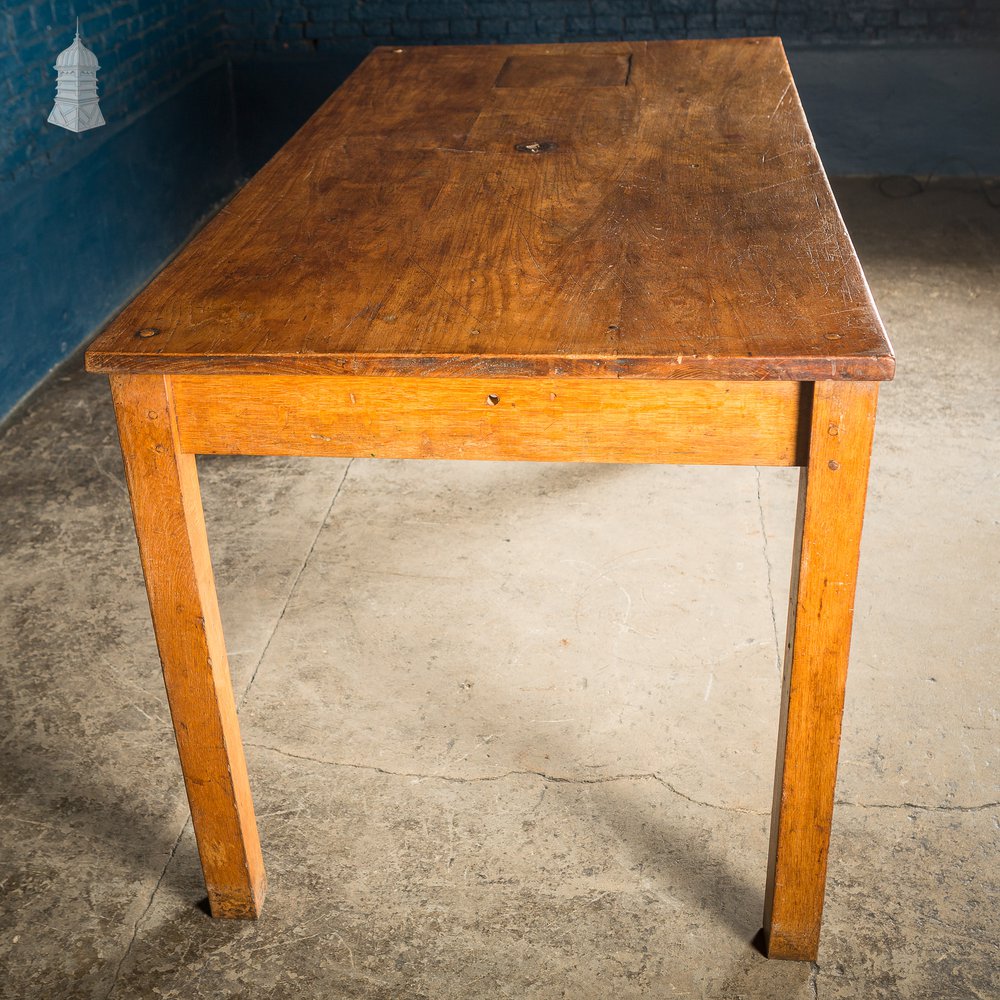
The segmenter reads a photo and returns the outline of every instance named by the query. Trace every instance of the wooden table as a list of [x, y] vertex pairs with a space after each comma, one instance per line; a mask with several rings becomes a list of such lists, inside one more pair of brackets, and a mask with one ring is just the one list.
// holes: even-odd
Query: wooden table
[[893, 355], [818, 158], [778, 39], [376, 50], [281, 151], [110, 325], [86, 355], [89, 370], [109, 373], [150, 606], [212, 914], [254, 918], [262, 908], [265, 878], [213, 581], [195, 463], [195, 454], [296, 455], [797, 466], [802, 468], [764, 917], [767, 953], [774, 958], [814, 959], [818, 946], [858, 556], [878, 382], [893, 377]]

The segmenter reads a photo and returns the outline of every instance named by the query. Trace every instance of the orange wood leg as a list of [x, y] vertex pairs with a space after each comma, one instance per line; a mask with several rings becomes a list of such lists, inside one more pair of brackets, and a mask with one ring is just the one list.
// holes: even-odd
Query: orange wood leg
[[133, 514], [159, 653], [212, 915], [218, 917], [253, 918], [259, 915], [265, 893], [265, 877], [213, 579], [194, 456], [180, 451], [169, 379], [160, 375], [112, 376], [111, 383]]
[[764, 918], [765, 947], [769, 958], [815, 961], [819, 944], [859, 550], [877, 396], [877, 383], [817, 382], [814, 390], [808, 466], [802, 471], [786, 647]]

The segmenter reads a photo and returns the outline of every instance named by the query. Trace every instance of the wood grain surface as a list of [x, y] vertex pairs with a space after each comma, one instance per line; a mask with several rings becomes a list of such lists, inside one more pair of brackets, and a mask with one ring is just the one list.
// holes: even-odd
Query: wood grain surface
[[813, 961], [817, 958], [833, 808], [859, 552], [878, 389], [877, 383], [817, 383], [814, 392], [808, 466], [802, 473], [789, 609], [764, 920], [767, 955], [772, 958]]
[[202, 454], [313, 455], [356, 457], [619, 462], [789, 466], [803, 463], [808, 449], [799, 428], [807, 428], [811, 386], [793, 382], [660, 382], [625, 380], [604, 383], [590, 379], [457, 379], [297, 376], [179, 376], [170, 376], [177, 409], [179, 441], [184, 451]]
[[113, 376], [111, 382], [127, 480], [156, 639], [212, 916], [254, 918], [259, 914], [265, 892], [265, 876], [213, 578], [194, 456], [180, 452], [174, 408], [168, 380], [158, 376]]
[[503, 376], [752, 380], [883, 379], [893, 376], [893, 355], [822, 169], [779, 40], [766, 39], [376, 50], [296, 135], [112, 323], [86, 355], [89, 370], [110, 372]]

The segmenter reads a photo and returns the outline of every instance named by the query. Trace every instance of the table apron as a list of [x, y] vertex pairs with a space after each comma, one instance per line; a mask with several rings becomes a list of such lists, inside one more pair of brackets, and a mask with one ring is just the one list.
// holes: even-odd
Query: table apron
[[795, 382], [620, 380], [585, 378], [457, 378], [447, 377], [166, 375], [171, 384], [181, 449], [194, 454], [288, 455], [310, 456], [793, 466], [807, 462], [812, 384]]

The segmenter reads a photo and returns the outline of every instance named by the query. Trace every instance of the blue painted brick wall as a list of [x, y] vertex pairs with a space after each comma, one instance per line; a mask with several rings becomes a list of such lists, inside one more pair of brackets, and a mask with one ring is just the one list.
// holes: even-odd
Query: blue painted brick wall
[[234, 56], [258, 52], [307, 52], [398, 43], [490, 43], [778, 34], [788, 42], [818, 45], [845, 43], [882, 44], [989, 41], [1000, 36], [1000, 4], [995, 0], [876, 0], [827, 3], [816, 0], [659, 0], [387, 0], [222, 0], [223, 38]]
[[[233, 190], [238, 175], [229, 74], [223, 63], [220, 7], [195, 0], [0, 0], [0, 417], [126, 300], [171, 254], [213, 204]], [[77, 134], [46, 123], [55, 95], [54, 59], [72, 40], [79, 15], [83, 40], [99, 57], [99, 94], [107, 126]]]
[[101, 67], [98, 76], [101, 106], [110, 128], [143, 114], [171, 89], [218, 55], [222, 26], [218, 6], [190, 0], [107, 0], [103, 2], [60, 0], [13, 0], [0, 6], [0, 199], [11, 196], [17, 183], [57, 167], [63, 158], [78, 156], [81, 142], [93, 144], [106, 138], [104, 128], [79, 137], [45, 122], [55, 94], [54, 57], [73, 41], [76, 16], [80, 17], [82, 41], [97, 54]]
[[878, 0], [825, 3], [814, 0], [621, 0], [303, 0], [220, 0], [219, 4], [180, 0], [14, 0], [0, 7], [0, 201], [12, 191], [12, 184], [47, 170], [78, 151], [80, 139], [44, 122], [55, 92], [54, 56], [72, 40], [74, 19], [79, 14], [84, 41], [99, 55], [101, 104], [110, 125], [134, 119], [153, 106], [162, 95], [216, 57], [227, 54], [238, 58], [254, 52], [321, 52], [396, 43], [497, 42], [780, 34], [790, 43], [864, 43], [979, 42], [1000, 38], [1000, 0]]

